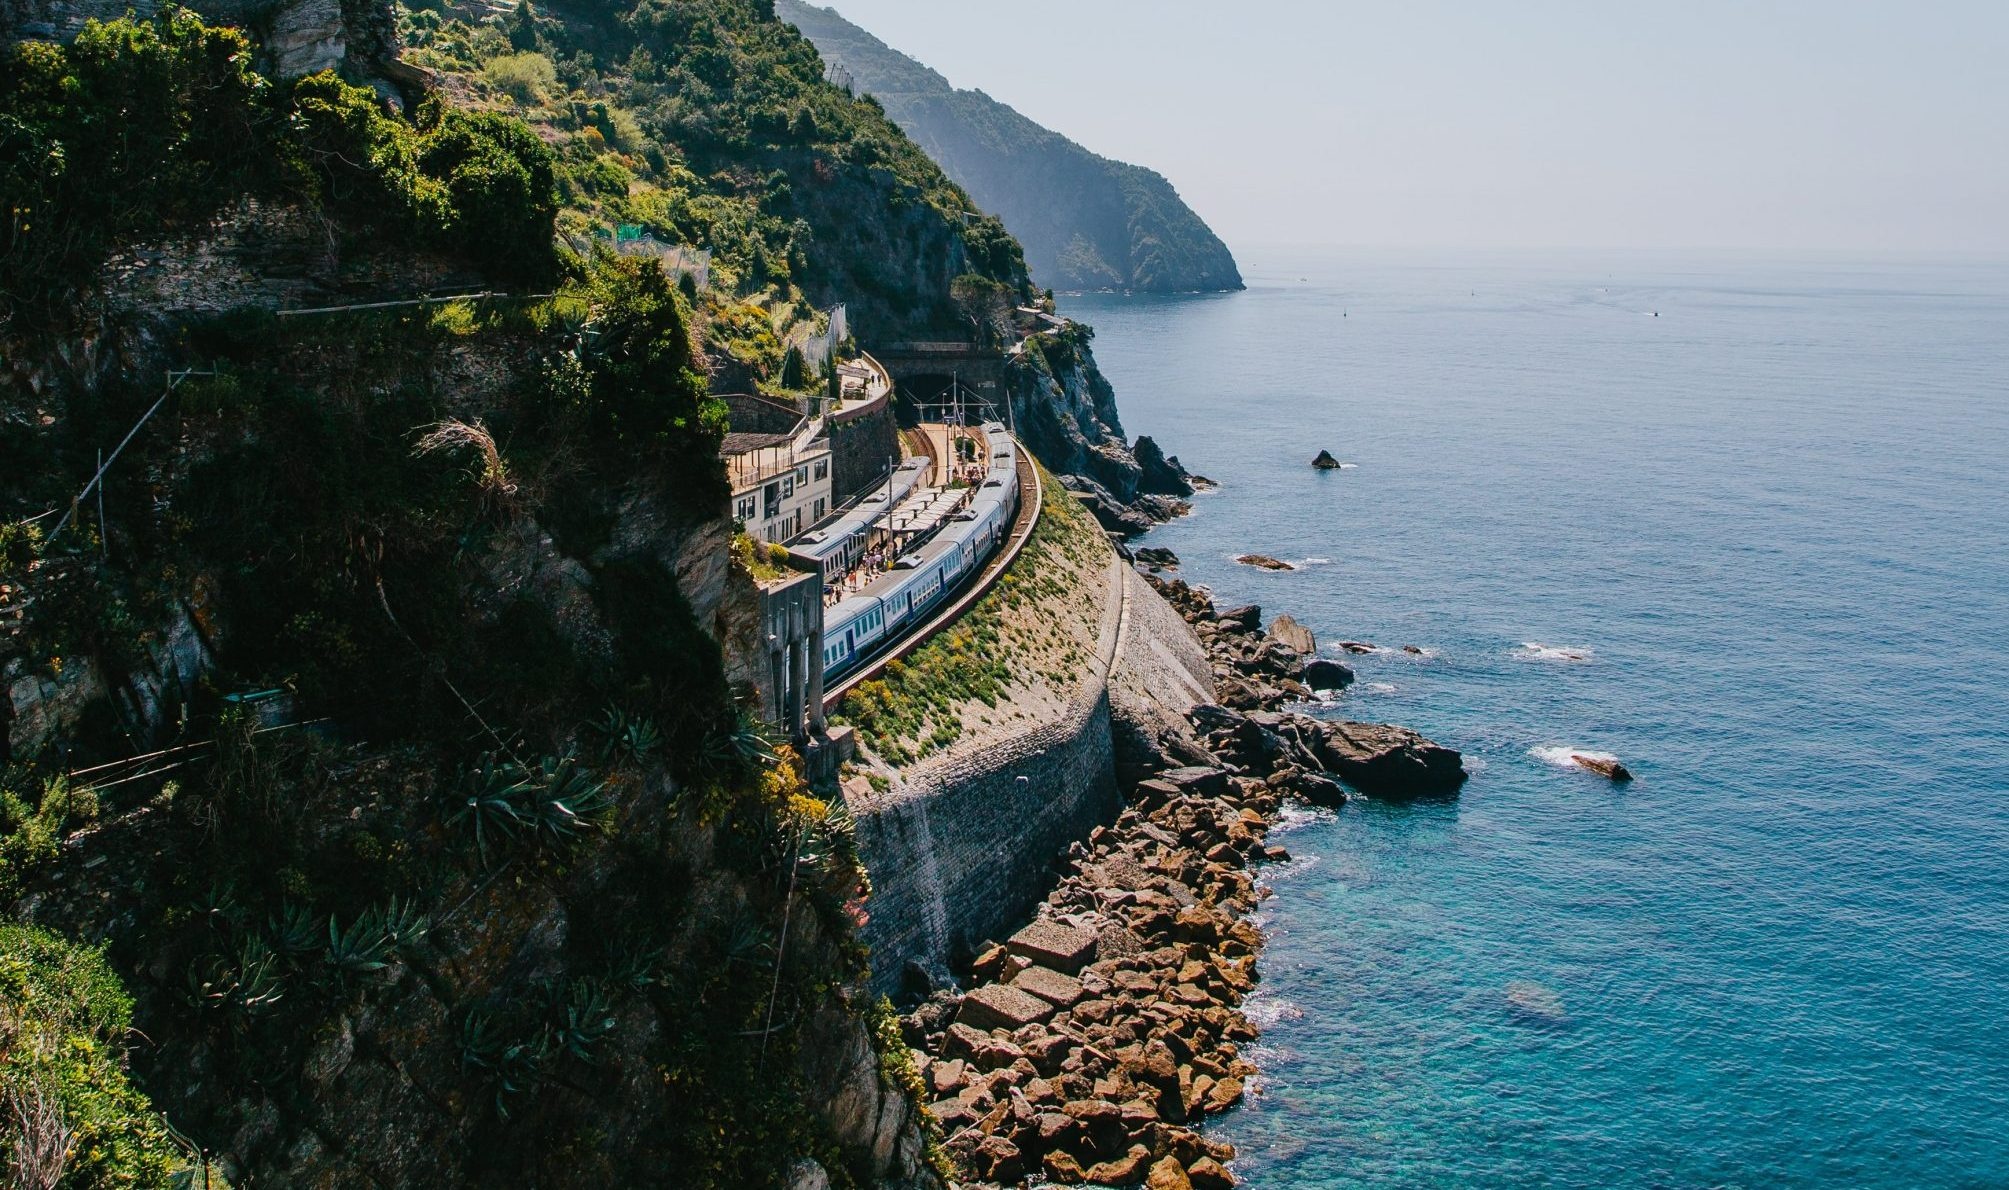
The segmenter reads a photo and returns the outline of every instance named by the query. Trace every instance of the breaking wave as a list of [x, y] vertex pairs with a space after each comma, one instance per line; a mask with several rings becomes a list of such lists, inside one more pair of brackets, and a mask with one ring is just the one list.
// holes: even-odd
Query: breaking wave
[[1514, 656], [1526, 660], [1531, 660], [1576, 663], [1589, 662], [1594, 658], [1594, 650], [1586, 647], [1563, 646], [1551, 645], [1539, 642], [1523, 642], [1519, 649], [1514, 650]]

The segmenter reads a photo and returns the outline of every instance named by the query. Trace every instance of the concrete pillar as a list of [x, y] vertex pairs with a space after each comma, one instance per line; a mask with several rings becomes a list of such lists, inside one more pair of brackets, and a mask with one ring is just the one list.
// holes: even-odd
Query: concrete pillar
[[809, 675], [808, 688], [810, 727], [812, 734], [820, 736], [827, 733], [827, 723], [824, 711], [824, 643], [820, 612], [809, 634]]
[[807, 660], [803, 640], [795, 639], [789, 645], [789, 682], [788, 705], [786, 722], [791, 738], [799, 743], [804, 737], [804, 691], [807, 675]]
[[769, 696], [765, 710], [769, 720], [778, 723], [783, 722], [786, 686], [783, 646], [773, 642], [770, 649], [770, 667]]

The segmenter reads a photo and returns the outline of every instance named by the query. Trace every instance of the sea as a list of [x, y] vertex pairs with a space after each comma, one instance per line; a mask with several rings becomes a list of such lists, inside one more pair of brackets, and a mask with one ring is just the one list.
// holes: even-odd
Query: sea
[[[1325, 715], [1405, 724], [1463, 753], [1472, 778], [1455, 800], [1295, 812], [1277, 837], [1294, 858], [1267, 871], [1255, 1095], [1216, 1125], [1248, 1187], [2009, 1187], [2009, 261], [1626, 252], [1480, 253], [1275, 249], [1243, 254], [1248, 291], [1217, 296], [1063, 296], [1061, 312], [1089, 323], [1130, 435], [1147, 434], [1219, 487], [1143, 543], [1170, 548], [1219, 601], [1297, 617], [1359, 680]], [[1637, 777], [1617, 785], [1574, 764], [1572, 752], [1617, 756]], [[1232, 560], [1250, 551], [1293, 561], [1296, 571], [1265, 573]], [[1322, 448], [1344, 466], [1313, 470]]]

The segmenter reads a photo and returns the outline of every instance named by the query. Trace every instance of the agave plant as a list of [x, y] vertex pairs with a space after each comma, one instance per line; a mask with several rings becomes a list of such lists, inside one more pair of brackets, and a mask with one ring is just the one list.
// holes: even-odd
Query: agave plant
[[196, 915], [210, 924], [213, 929], [225, 933], [232, 933], [243, 923], [244, 909], [237, 897], [234, 884], [228, 881], [212, 882], [194, 907]]
[[469, 1010], [463, 1020], [460, 1039], [460, 1052], [463, 1069], [492, 1071], [498, 1063], [505, 1044], [499, 1028], [490, 1014], [479, 1008]]
[[395, 951], [408, 954], [423, 943], [429, 935], [434, 924], [431, 915], [408, 900], [401, 903], [398, 897], [393, 896], [379, 913], [380, 927], [389, 947]]
[[759, 963], [770, 945], [768, 933], [754, 922], [745, 918], [737, 918], [722, 939], [727, 962]]
[[748, 712], [741, 711], [730, 726], [714, 730], [706, 735], [699, 755], [704, 772], [715, 776], [773, 764], [778, 760], [778, 744], [764, 723]]
[[317, 917], [307, 907], [287, 900], [269, 919], [267, 933], [274, 951], [286, 957], [296, 959], [310, 953], [319, 947], [321, 930]]
[[533, 1091], [541, 1084], [550, 1055], [551, 1042], [549, 1036], [540, 1032], [534, 1039], [506, 1044], [499, 1050], [492, 1071], [495, 1110], [499, 1119], [508, 1121], [510, 1100]]
[[618, 705], [610, 704], [599, 720], [594, 723], [593, 728], [601, 737], [600, 759], [607, 764], [623, 763], [631, 765], [640, 765], [655, 754], [661, 745], [661, 735], [654, 721], [644, 716], [632, 715]]
[[538, 836], [545, 841], [554, 843], [566, 841], [592, 827], [595, 819], [613, 804], [605, 783], [570, 758], [546, 757], [528, 784], [530, 793], [524, 815]]
[[606, 979], [611, 987], [638, 991], [659, 982], [664, 958], [662, 949], [649, 946], [635, 938], [618, 945], [608, 969]]
[[341, 977], [347, 978], [373, 974], [387, 968], [392, 941], [386, 934], [381, 910], [369, 909], [358, 915], [346, 930], [339, 927], [338, 919], [331, 915], [328, 925], [328, 942], [325, 954], [326, 963]]
[[570, 981], [562, 1002], [557, 1005], [551, 1035], [554, 1049], [589, 1064], [595, 1061], [595, 1051], [616, 1026], [605, 991], [593, 980], [581, 978]]
[[529, 786], [521, 767], [491, 754], [484, 758], [479, 768], [466, 775], [460, 783], [446, 817], [447, 826], [472, 835], [484, 866], [489, 863], [491, 844], [499, 847], [513, 841], [528, 825], [523, 806]]
[[215, 956], [199, 971], [192, 969], [188, 977], [189, 1002], [200, 1008], [222, 1009], [247, 1016], [256, 1016], [272, 1008], [284, 998], [283, 977], [277, 966], [276, 957], [261, 939], [253, 937], [246, 939], [233, 956]]

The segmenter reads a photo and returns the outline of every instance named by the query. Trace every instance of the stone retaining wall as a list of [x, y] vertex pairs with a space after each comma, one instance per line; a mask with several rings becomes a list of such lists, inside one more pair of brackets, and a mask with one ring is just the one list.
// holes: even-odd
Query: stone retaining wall
[[875, 884], [865, 935], [873, 953], [875, 991], [899, 992], [911, 966], [920, 968], [934, 984], [945, 983], [950, 969], [966, 963], [982, 940], [1002, 936], [1025, 917], [1054, 882], [1053, 861], [1072, 843], [1119, 812], [1107, 692], [1099, 690], [1074, 715], [938, 767], [857, 816], [860, 846]]
[[861, 851], [875, 885], [864, 935], [873, 952], [874, 990], [891, 995], [912, 988], [916, 971], [938, 986], [970, 960], [982, 941], [1003, 938], [1021, 925], [1057, 880], [1056, 862], [1070, 845], [1115, 818], [1123, 806], [1118, 784], [1119, 741], [1164, 740], [1168, 732], [1184, 731], [1183, 711], [1212, 697], [1211, 671], [1198, 641], [1180, 618], [1127, 564], [1112, 556], [1095, 597], [1066, 614], [1101, 614], [1100, 646], [1084, 666], [1065, 711], [1004, 737], [982, 732], [909, 769], [886, 793], [850, 797]]

